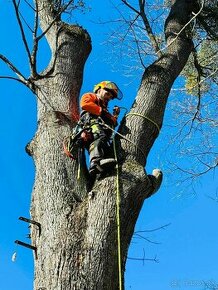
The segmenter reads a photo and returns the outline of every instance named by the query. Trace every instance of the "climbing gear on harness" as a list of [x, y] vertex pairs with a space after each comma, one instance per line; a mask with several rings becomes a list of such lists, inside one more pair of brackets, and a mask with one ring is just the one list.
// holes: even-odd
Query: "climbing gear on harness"
[[118, 87], [114, 82], [108, 81], [103, 81], [99, 83], [94, 86], [93, 92], [96, 93], [97, 93], [98, 90], [101, 89], [101, 88], [106, 90], [107, 91], [111, 92], [113, 96], [113, 98], [116, 98], [120, 100], [122, 99], [123, 95], [119, 88]]
[[81, 118], [74, 130], [72, 135], [64, 140], [64, 151], [66, 155], [75, 160], [78, 153], [78, 176], [80, 176], [80, 156], [82, 156], [81, 150], [85, 148], [89, 151], [90, 163], [89, 174], [93, 176], [115, 166], [116, 162], [114, 158], [110, 158], [111, 146], [109, 141], [112, 133], [111, 129], [109, 130], [102, 124], [106, 124], [101, 117], [97, 117], [86, 112], [83, 113]]
[[83, 129], [79, 122], [76, 127], [74, 129], [72, 135], [69, 135], [71, 136], [65, 138], [63, 144], [64, 151], [67, 156], [73, 159], [75, 159], [74, 154], [76, 153], [75, 149], [82, 148], [86, 148], [87, 143], [92, 141], [93, 140], [93, 136], [91, 130], [91, 128], [86, 128], [85, 126]]
[[108, 169], [112, 167], [116, 163], [114, 159], [115, 158], [109, 158], [111, 154], [110, 153], [110, 146], [111, 148], [110, 142], [111, 130], [109, 130], [103, 126], [104, 122], [99, 116], [95, 121], [94, 125], [91, 126], [93, 137], [93, 141], [89, 146], [90, 167], [89, 172], [92, 175], [96, 175], [97, 173], [101, 173], [106, 169]]

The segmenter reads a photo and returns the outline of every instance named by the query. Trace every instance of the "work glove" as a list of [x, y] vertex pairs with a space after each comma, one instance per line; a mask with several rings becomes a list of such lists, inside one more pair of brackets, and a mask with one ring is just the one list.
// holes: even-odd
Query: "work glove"
[[116, 116], [110, 114], [106, 109], [103, 109], [101, 115], [102, 118], [104, 122], [112, 126], [117, 126], [117, 117], [114, 117]]
[[113, 111], [113, 116], [117, 118], [118, 118], [120, 112], [120, 108], [118, 106], [114, 106]]

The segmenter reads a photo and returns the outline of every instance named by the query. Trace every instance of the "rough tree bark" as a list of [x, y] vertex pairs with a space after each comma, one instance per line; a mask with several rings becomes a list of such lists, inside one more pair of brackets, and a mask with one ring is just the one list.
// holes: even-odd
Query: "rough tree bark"
[[[69, 106], [74, 115], [78, 114], [78, 98], [82, 80], [84, 64], [91, 50], [91, 40], [88, 32], [78, 26], [65, 24], [56, 16], [51, 0], [37, 0], [41, 27], [44, 32], [53, 23], [46, 35], [52, 54], [51, 63], [44, 73], [37, 80], [33, 80], [38, 97], [38, 129], [33, 139], [28, 146], [28, 151], [33, 157], [36, 168], [35, 182], [32, 194], [31, 217], [42, 225], [40, 237], [36, 228], [32, 228], [32, 244], [37, 247], [37, 255], [34, 260], [35, 266], [35, 273], [34, 290], [41, 290], [100, 289], [109, 290], [118, 289], [118, 282], [116, 217], [115, 170], [111, 175], [101, 179], [93, 186], [93, 196], [89, 199], [86, 188], [87, 177], [84, 170], [82, 180], [76, 181], [78, 161], [72, 161], [65, 156], [62, 149], [62, 144], [64, 137], [69, 135], [75, 123], [68, 120], [60, 111], [67, 111]], [[155, 192], [161, 184], [161, 174], [157, 170], [153, 176], [148, 176], [145, 171], [146, 158], [158, 134], [157, 127], [151, 122], [137, 115], [132, 114], [122, 121], [119, 131], [138, 146], [133, 145], [124, 139], [116, 138], [117, 146], [119, 153], [119, 163], [121, 200], [122, 271], [124, 272], [128, 247], [133, 233], [135, 224], [144, 200]], [[137, 96], [130, 112], [144, 115], [155, 121], [161, 129], [165, 107], [170, 90], [174, 81], [186, 63], [192, 48], [192, 43], [184, 29], [180, 34], [181, 29], [190, 20], [193, 1], [183, 0], [176, 0], [168, 17], [165, 26], [167, 49], [159, 59], [145, 70]]]

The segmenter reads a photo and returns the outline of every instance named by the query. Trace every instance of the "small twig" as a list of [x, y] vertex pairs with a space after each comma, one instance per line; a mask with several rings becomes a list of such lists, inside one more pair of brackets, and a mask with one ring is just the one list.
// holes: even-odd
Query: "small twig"
[[161, 229], [166, 230], [164, 229], [170, 225], [172, 224], [170, 223], [167, 224], [154, 229], [149, 230], [137, 231], [134, 233], [140, 233], [149, 232], [153, 232]]
[[34, 11], [35, 11], [35, 8], [26, 0], [24, 0], [25, 3]]
[[141, 235], [137, 233], [134, 233], [134, 236], [138, 237], [145, 240], [146, 241], [153, 244], [158, 244], [156, 245], [161, 244], [160, 242], [156, 242], [151, 240], [148, 238]]
[[192, 172], [188, 170], [183, 169], [177, 165], [175, 165], [175, 170], [178, 170], [186, 174], [190, 175], [193, 179], [202, 175], [203, 175], [207, 173], [211, 170], [215, 169], [218, 165], [218, 161], [213, 165], [207, 165], [208, 169], [205, 170], [198, 173], [194, 172]]
[[20, 17], [21, 17], [23, 21], [29, 29], [32, 33], [34, 31], [32, 29], [23, 16], [19, 10]]
[[159, 261], [156, 256], [153, 258], [146, 258], [142, 257], [144, 258], [139, 258], [127, 257], [127, 259], [132, 260], [139, 261], [143, 261], [144, 264], [144, 261], [150, 261], [154, 262], [159, 263]]
[[137, 38], [135, 34], [135, 32], [133, 28], [132, 30], [133, 34], [135, 38], [136, 45], [138, 53], [138, 54], [141, 64], [144, 68], [146, 68], [145, 63], [144, 65], [143, 60], [141, 56], [141, 52]]

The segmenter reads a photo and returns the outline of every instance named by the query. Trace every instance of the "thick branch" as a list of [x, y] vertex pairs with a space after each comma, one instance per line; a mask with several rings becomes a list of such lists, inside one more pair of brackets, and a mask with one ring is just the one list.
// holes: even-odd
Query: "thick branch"
[[[158, 134], [157, 126], [154, 125], [155, 122], [161, 129], [165, 107], [169, 93], [174, 81], [181, 71], [186, 63], [193, 47], [191, 40], [183, 27], [188, 23], [191, 17], [192, 6], [188, 0], [177, 0], [173, 6], [169, 15], [166, 21], [165, 29], [166, 39], [167, 43], [171, 43], [166, 53], [146, 69], [144, 73], [139, 91], [131, 111], [131, 116], [125, 119], [121, 128], [121, 132], [145, 152], [144, 156], [147, 156]], [[121, 140], [121, 143], [127, 154], [123, 154], [128, 158], [137, 160], [143, 167], [145, 164], [144, 157], [136, 146], [131, 146], [125, 140]], [[178, 37], [178, 33], [182, 30], [181, 34]], [[153, 121], [152, 123], [149, 119]]]

